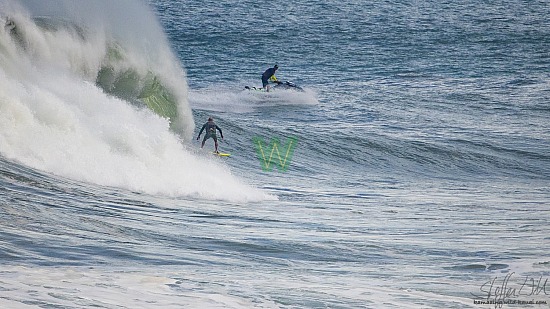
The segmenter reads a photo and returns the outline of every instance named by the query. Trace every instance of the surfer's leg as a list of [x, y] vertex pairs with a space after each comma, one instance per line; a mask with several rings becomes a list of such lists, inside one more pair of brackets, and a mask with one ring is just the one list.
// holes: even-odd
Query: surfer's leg
[[217, 137], [218, 136], [214, 135], [211, 137], [214, 139], [215, 145], [215, 152], [218, 153], [218, 142]]
[[206, 133], [203, 139], [201, 147], [202, 148], [204, 147], [205, 143], [209, 136], [208, 137], [208, 133]]

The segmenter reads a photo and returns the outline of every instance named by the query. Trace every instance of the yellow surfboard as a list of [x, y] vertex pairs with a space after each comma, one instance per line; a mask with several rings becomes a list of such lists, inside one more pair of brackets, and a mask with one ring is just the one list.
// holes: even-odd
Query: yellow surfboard
[[220, 152], [219, 153], [213, 152], [214, 155], [222, 156], [223, 157], [228, 157], [232, 155], [228, 153], [224, 153]]

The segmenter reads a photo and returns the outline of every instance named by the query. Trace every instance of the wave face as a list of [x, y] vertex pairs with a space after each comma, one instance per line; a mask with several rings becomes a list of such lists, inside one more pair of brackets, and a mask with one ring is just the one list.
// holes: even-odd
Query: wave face
[[69, 72], [81, 79], [96, 83], [105, 92], [130, 102], [138, 106], [147, 106], [161, 116], [170, 120], [171, 126], [185, 138], [189, 137], [194, 126], [187, 100], [187, 86], [184, 72], [169, 47], [165, 35], [147, 6], [134, 1], [97, 1], [82, 3], [67, 1], [48, 1], [47, 5], [38, 1], [23, 1], [17, 9], [12, 2], [5, 2], [3, 6], [6, 36], [4, 40], [12, 57], [9, 62], [15, 61], [19, 70], [21, 62], [27, 62], [34, 66], [48, 67], [58, 71]]
[[[0, 32], [0, 153], [3, 157], [55, 175], [102, 185], [113, 186], [153, 194], [196, 196], [215, 199], [246, 200], [265, 199], [266, 195], [241, 183], [224, 166], [186, 150], [181, 142], [191, 138], [195, 126], [187, 99], [187, 84], [184, 71], [171, 51], [167, 40], [154, 15], [145, 4], [134, 1], [95, 1], [91, 2], [51, 1], [1, 1], [2, 25]], [[213, 191], [207, 188], [217, 184], [225, 189]]]

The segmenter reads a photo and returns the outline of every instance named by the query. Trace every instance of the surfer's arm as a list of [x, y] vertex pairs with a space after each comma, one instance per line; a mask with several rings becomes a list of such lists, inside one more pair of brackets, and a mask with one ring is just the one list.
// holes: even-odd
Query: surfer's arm
[[272, 75], [269, 80], [273, 82], [277, 82], [278, 81], [275, 75]]
[[197, 137], [197, 141], [199, 139], [203, 131], [206, 127], [206, 123], [205, 126], [204, 124], [199, 132], [198, 136]]
[[220, 133], [220, 135], [222, 139], [224, 138], [223, 135], [221, 128], [219, 128], [216, 124], [216, 128]]

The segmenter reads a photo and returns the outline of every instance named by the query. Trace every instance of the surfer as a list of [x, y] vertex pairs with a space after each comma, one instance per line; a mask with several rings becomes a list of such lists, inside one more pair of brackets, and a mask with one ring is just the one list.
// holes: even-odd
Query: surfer
[[269, 81], [271, 81], [277, 83], [279, 82], [276, 77], [275, 75], [274, 75], [278, 68], [278, 66], [276, 63], [273, 68], [268, 68], [262, 75], [262, 81], [263, 89], [267, 91], [269, 91], [270, 87], [269, 86]]
[[212, 138], [214, 139], [215, 145], [215, 153], [219, 153], [218, 148], [218, 142], [216, 132], [216, 130], [219, 130], [221, 138], [223, 139], [223, 134], [221, 129], [214, 123], [213, 118], [209, 117], [207, 122], [203, 125], [198, 135], [197, 140], [199, 140], [203, 130], [206, 130], [205, 135], [202, 142], [201, 148], [203, 148], [207, 139]]

